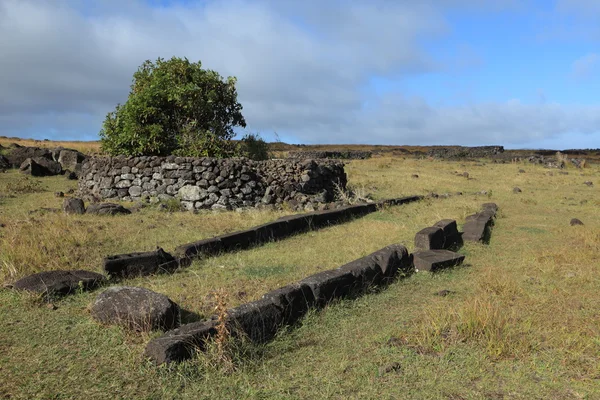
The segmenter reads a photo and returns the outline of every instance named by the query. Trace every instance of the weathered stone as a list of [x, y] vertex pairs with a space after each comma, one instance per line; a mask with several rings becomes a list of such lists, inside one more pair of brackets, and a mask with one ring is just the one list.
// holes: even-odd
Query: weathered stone
[[206, 340], [217, 333], [216, 329], [217, 321], [213, 320], [207, 320], [203, 321], [190, 323], [169, 331], [162, 336], [151, 340], [147, 345], [145, 349], [144, 355], [149, 358], [157, 365], [174, 362], [180, 362], [190, 358], [196, 350], [204, 350]]
[[457, 225], [455, 220], [449, 219], [445, 219], [437, 222], [434, 226], [442, 229], [444, 236], [444, 242], [443, 249], [451, 249], [462, 245], [462, 238], [458, 231]]
[[252, 302], [246, 303], [227, 311], [227, 324], [230, 331], [233, 335], [245, 335], [252, 341], [258, 343], [263, 343], [272, 339], [275, 335], [278, 329], [284, 322], [283, 313], [279, 306], [269, 299], [262, 299]]
[[413, 260], [415, 268], [415, 271], [427, 271], [434, 272], [441, 269], [460, 265], [464, 260], [465, 256], [448, 250], [424, 250], [413, 253]]
[[119, 325], [135, 331], [143, 332], [157, 329], [164, 330], [172, 329], [178, 325], [179, 307], [166, 296], [141, 287], [114, 286], [99, 294], [91, 308], [91, 315], [102, 324]]
[[171, 272], [178, 268], [178, 262], [173, 256], [166, 252], [160, 247], [156, 251], [132, 253], [109, 256], [104, 259], [104, 270], [109, 276], [117, 278], [129, 278], [149, 275], [166, 272]]
[[84, 214], [86, 210], [85, 211], [84, 201], [78, 198], [67, 198], [65, 199], [64, 199], [62, 207], [64, 212], [68, 214]]
[[424, 250], [435, 249], [442, 249], [444, 246], [445, 238], [444, 233], [442, 229], [434, 226], [425, 228], [418, 232], [415, 236], [415, 248]]
[[571, 219], [570, 224], [572, 226], [580, 225], [584, 225], [584, 223], [580, 220], [576, 218], [572, 218], [574, 219]]
[[135, 197], [140, 197], [142, 193], [142, 188], [139, 186], [131, 186], [128, 191], [130, 196]]
[[200, 200], [202, 198], [200, 192], [201, 194], [201, 188], [197, 186], [188, 185], [184, 185], [186, 186], [181, 187], [178, 192], [178, 196], [184, 201], [191, 201], [191, 202]]
[[330, 270], [312, 275], [300, 281], [299, 283], [308, 285], [312, 292], [317, 306], [321, 307], [336, 298], [342, 298], [347, 296], [352, 292], [356, 279], [352, 273], [344, 270], [339, 269], [337, 270]]
[[104, 276], [94, 272], [82, 270], [56, 270], [54, 271], [46, 271], [34, 274], [23, 278], [17, 281], [13, 284], [13, 288], [20, 290], [32, 291], [37, 293], [56, 294], [67, 294], [81, 290], [88, 290], [94, 288], [105, 280]]
[[21, 171], [37, 177], [52, 176], [60, 174], [62, 171], [61, 165], [57, 162], [44, 157], [27, 158], [20, 166]]

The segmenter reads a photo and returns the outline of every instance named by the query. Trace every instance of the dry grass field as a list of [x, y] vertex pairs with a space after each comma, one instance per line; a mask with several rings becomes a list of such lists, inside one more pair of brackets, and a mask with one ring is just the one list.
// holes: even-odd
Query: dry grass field
[[[489, 245], [468, 243], [459, 251], [467, 256], [464, 266], [435, 274], [417, 274], [355, 300], [339, 301], [309, 315], [297, 326], [283, 331], [274, 341], [262, 346], [240, 345], [233, 353], [236, 369], [226, 373], [209, 353], [178, 365], [155, 367], [141, 357], [147, 341], [160, 333], [136, 335], [117, 327], [101, 326], [90, 317], [88, 308], [101, 289], [50, 301], [8, 289], [0, 289], [0, 398], [19, 399], [427, 399], [600, 399], [600, 167], [593, 163], [583, 170], [568, 166], [566, 175], [536, 165], [438, 161], [396, 157], [376, 157], [346, 164], [350, 186], [377, 199], [434, 192], [455, 194], [448, 198], [431, 198], [417, 203], [387, 208], [356, 220], [251, 249], [198, 261], [176, 273], [123, 281], [125, 285], [142, 286], [167, 295], [186, 311], [184, 319], [190, 321], [211, 315], [215, 305], [214, 290], [225, 291], [229, 307], [257, 298], [264, 292], [322, 270], [333, 268], [393, 243], [404, 243], [411, 251], [415, 232], [441, 219], [454, 218], [461, 226], [466, 216], [478, 211], [483, 202], [495, 201], [500, 208]], [[15, 170], [0, 175], [0, 283], [7, 284], [30, 273], [55, 269], [84, 269], [100, 271], [102, 258], [110, 254], [152, 250], [158, 245], [171, 252], [176, 245], [263, 223], [288, 213], [284, 211], [259, 211], [212, 213], [164, 212], [150, 206], [128, 216], [70, 216], [42, 208], [60, 208], [62, 200], [53, 193], [77, 187], [64, 177], [27, 178]], [[569, 226], [571, 218], [580, 218], [585, 226]], [[452, 292], [444, 297], [435, 294], [444, 288]], [[469, 172], [469, 180], [457, 173]], [[523, 193], [512, 193], [517, 185]], [[593, 180], [593, 187], [582, 184]]]

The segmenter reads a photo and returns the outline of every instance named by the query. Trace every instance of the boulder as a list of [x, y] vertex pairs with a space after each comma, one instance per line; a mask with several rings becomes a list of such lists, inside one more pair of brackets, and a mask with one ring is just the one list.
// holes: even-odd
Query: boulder
[[52, 154], [49, 149], [33, 147], [21, 147], [23, 146], [15, 147], [11, 146], [12, 150], [5, 155], [8, 160], [13, 167], [20, 167], [26, 159], [30, 158], [34, 158], [41, 157], [52, 161]]
[[114, 286], [99, 294], [91, 308], [91, 314], [98, 321], [105, 324], [122, 326], [135, 331], [142, 332], [159, 329], [164, 330], [174, 329], [178, 324], [179, 318], [179, 307], [166, 296], [141, 287]]
[[451, 251], [442, 249], [443, 250], [426, 250], [413, 253], [413, 258], [414, 266], [416, 271], [427, 271], [434, 272], [441, 269], [460, 265], [464, 260], [465, 256]]
[[131, 211], [124, 207], [118, 204], [112, 203], [98, 203], [94, 204], [90, 204], [85, 212], [89, 214], [102, 215], [110, 215], [127, 214], [131, 214]]
[[77, 173], [81, 170], [81, 163], [85, 160], [86, 156], [78, 151], [66, 149], [60, 149], [60, 151], [57, 160], [61, 165], [64, 170], [68, 170]]
[[67, 198], [65, 199], [64, 199], [62, 207], [64, 212], [68, 214], [84, 214], [86, 210], [85, 211], [84, 201], [78, 198]]
[[11, 165], [8, 159], [4, 156], [0, 154], [0, 171], [3, 171], [11, 168]]
[[445, 239], [443, 230], [439, 227], [434, 227], [425, 228], [418, 232], [415, 236], [415, 248], [424, 250], [435, 249], [442, 249], [444, 246]]
[[46, 271], [34, 274], [23, 278], [13, 284], [14, 289], [30, 291], [38, 293], [57, 294], [66, 295], [79, 289], [88, 290], [94, 288], [105, 280], [104, 275], [89, 271], [81, 270], [56, 270], [52, 271]]
[[20, 166], [20, 170], [33, 176], [39, 177], [59, 175], [62, 171], [62, 167], [58, 162], [48, 159], [44, 157], [27, 158]]
[[572, 218], [574, 219], [571, 219], [570, 224], [572, 226], [580, 225], [584, 225], [584, 223], [580, 220], [576, 218]]

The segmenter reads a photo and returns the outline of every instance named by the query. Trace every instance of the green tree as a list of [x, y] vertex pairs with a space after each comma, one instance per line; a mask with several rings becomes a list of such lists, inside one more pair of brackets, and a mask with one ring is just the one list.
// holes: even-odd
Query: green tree
[[156, 62], [145, 61], [134, 74], [128, 100], [123, 104], [118, 104], [115, 110], [107, 114], [100, 134], [102, 149], [110, 155], [120, 154], [133, 156], [144, 155], [168, 155], [225, 157], [239, 154], [239, 147], [231, 141], [235, 134], [233, 130], [235, 126], [246, 127], [241, 105], [237, 100], [236, 77], [228, 77], [226, 81], [215, 71], [202, 69], [200, 62], [192, 63], [186, 59], [174, 57], [169, 60], [158, 58]]

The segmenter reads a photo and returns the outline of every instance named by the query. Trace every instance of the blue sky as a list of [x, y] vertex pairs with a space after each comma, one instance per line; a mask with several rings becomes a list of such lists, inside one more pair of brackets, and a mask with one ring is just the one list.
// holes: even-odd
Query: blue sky
[[309, 0], [301, 1], [269, 0], [144, 0], [0, 0], [0, 123], [0, 135], [70, 140], [96, 140], [104, 115], [126, 100], [133, 71], [146, 59], [187, 57], [226, 76], [237, 75], [239, 97], [248, 125], [246, 131], [261, 133], [268, 141], [277, 137], [290, 143], [448, 144], [473, 145], [500, 144], [510, 148], [598, 148], [600, 143], [600, 2], [589, 0], [516, 1], [512, 0], [364, 0]]

